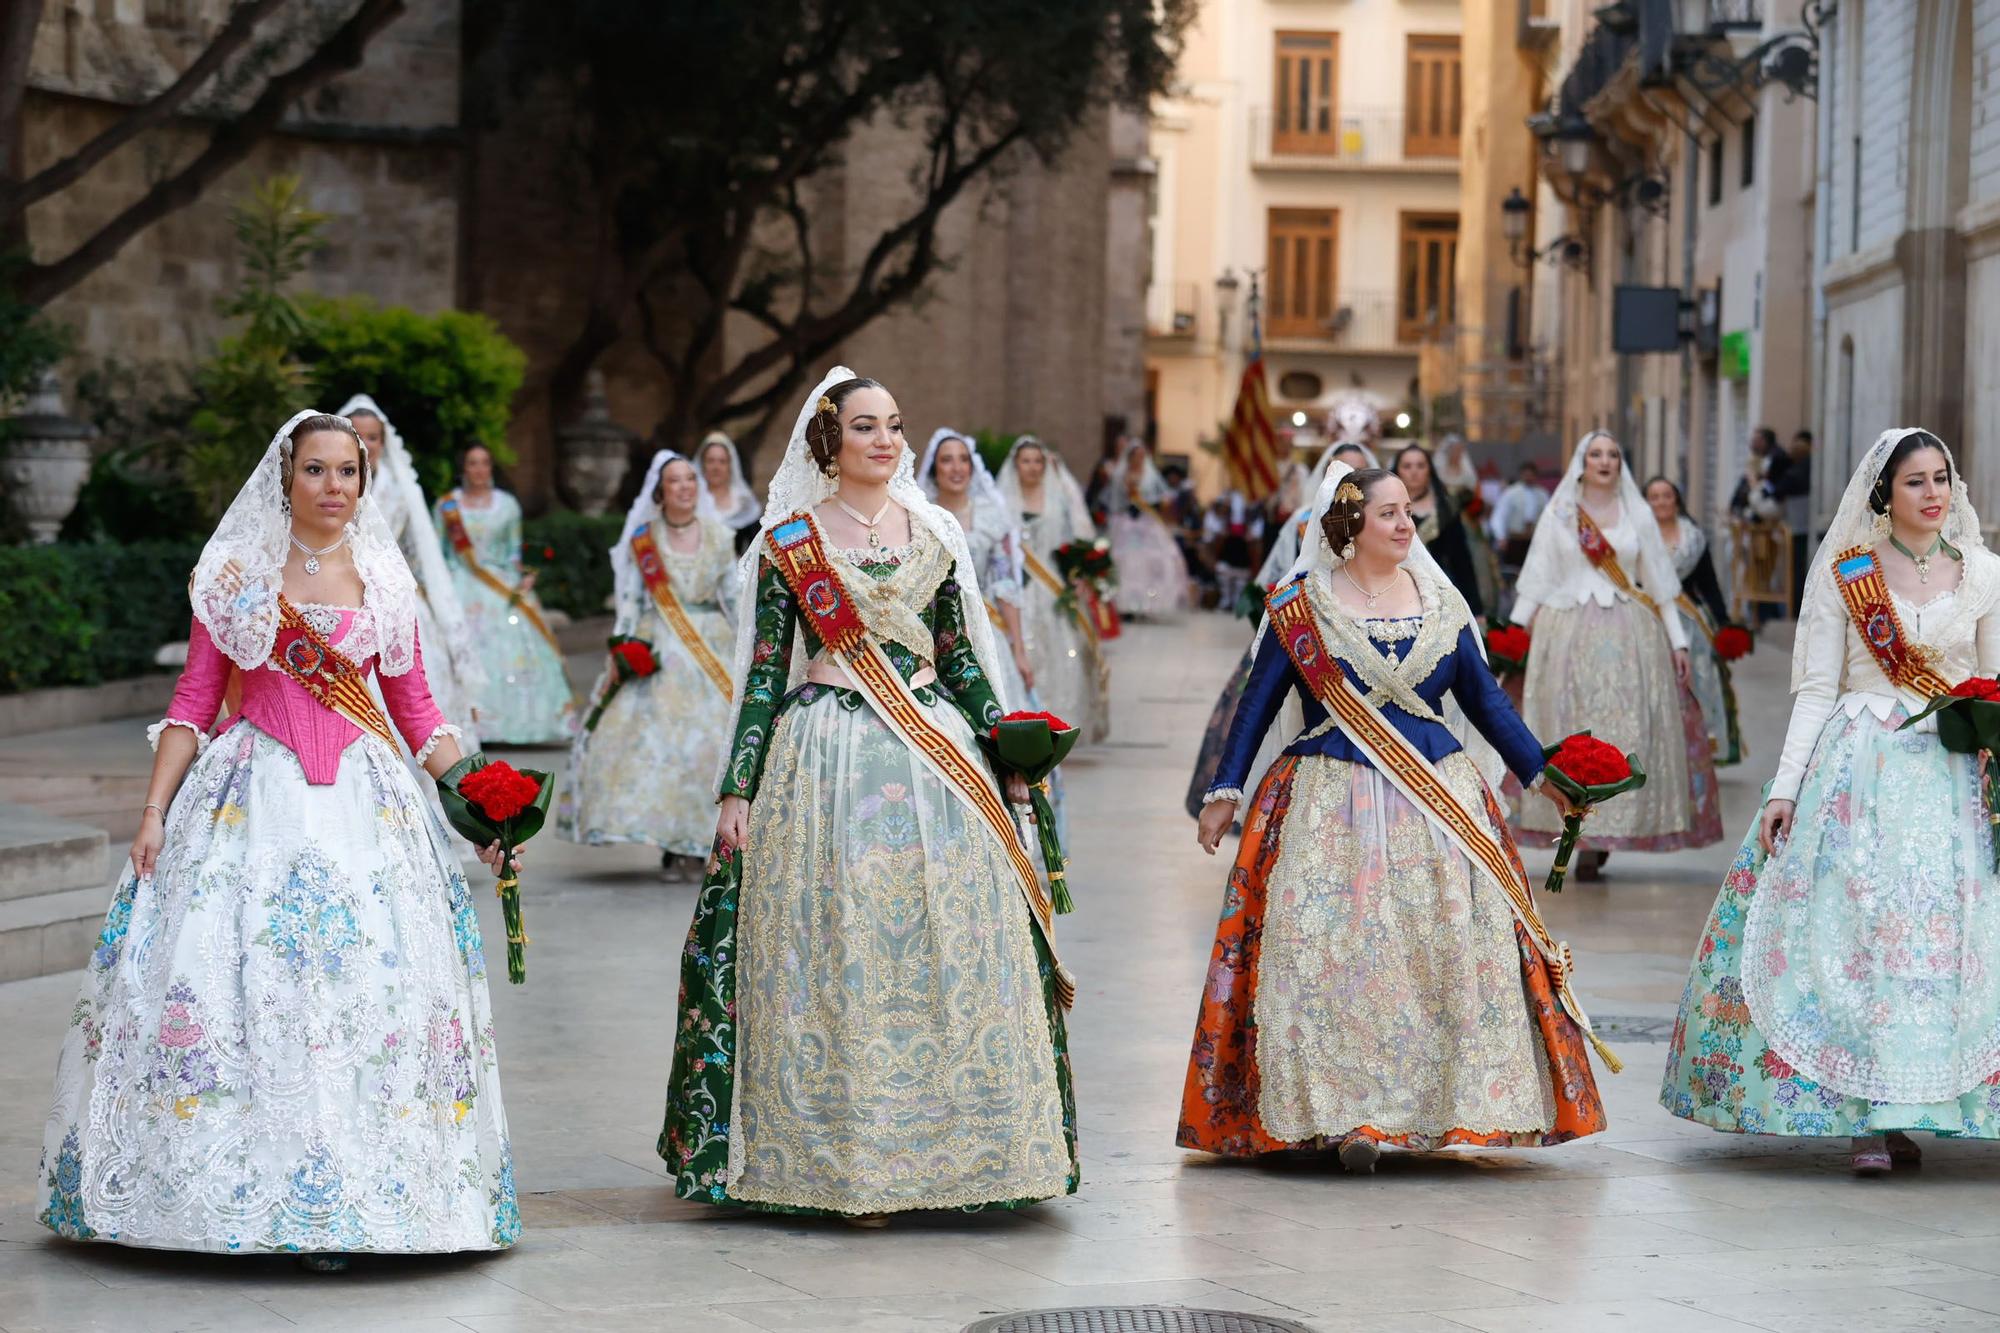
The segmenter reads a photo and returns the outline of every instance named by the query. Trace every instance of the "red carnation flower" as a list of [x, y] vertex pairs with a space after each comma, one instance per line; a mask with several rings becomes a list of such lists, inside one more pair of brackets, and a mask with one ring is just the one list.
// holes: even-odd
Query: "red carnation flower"
[[[1054, 713], [1043, 711], [1018, 711], [1004, 715], [1001, 722], [1045, 721], [1053, 732], [1073, 730], [1072, 726]], [[996, 723], [990, 730], [990, 734], [997, 740], [1000, 726]]]
[[1517, 661], [1524, 659], [1529, 650], [1531, 641], [1529, 631], [1524, 627], [1513, 625], [1492, 628], [1487, 632], [1486, 641], [1489, 653]]
[[611, 650], [633, 674], [642, 677], [649, 676], [658, 670], [658, 664], [649, 646], [641, 640], [625, 640], [615, 645]]
[[511, 819], [534, 802], [540, 794], [540, 785], [504, 761], [493, 761], [459, 779], [458, 792], [488, 819], [501, 824]]
[[1970, 677], [1951, 688], [1950, 694], [1955, 697], [1980, 701], [2000, 701], [2000, 679], [1976, 677]]
[[543, 557], [550, 560], [554, 559], [555, 553], [552, 546], [545, 546], [543, 549]]
[[1631, 769], [1624, 755], [1616, 747], [1580, 732], [1565, 739], [1550, 758], [1548, 763], [1580, 786], [1593, 787], [1617, 783], [1631, 776]]
[[1716, 635], [1713, 646], [1717, 657], [1726, 662], [1733, 662], [1745, 656], [1752, 650], [1753, 640], [1748, 630], [1740, 626], [1724, 626]]

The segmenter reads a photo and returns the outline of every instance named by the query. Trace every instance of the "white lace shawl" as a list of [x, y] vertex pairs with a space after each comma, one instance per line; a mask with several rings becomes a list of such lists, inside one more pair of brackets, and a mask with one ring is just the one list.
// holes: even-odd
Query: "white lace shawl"
[[[278, 599], [291, 540], [291, 523], [282, 478], [282, 461], [291, 451], [290, 433], [301, 421], [321, 413], [315, 409], [298, 412], [279, 429], [205, 546], [191, 578], [189, 594], [193, 613], [225, 655], [244, 671], [261, 668], [271, 657], [279, 621]], [[415, 664], [417, 647], [416, 584], [401, 551], [384, 522], [372, 492], [363, 495], [345, 529], [347, 546], [364, 588], [364, 606], [374, 617], [379, 650], [378, 669], [385, 675], [403, 675]]]
[[[1081, 488], [1060, 454], [1033, 435], [1023, 435], [1014, 442], [999, 472], [998, 485], [1011, 513], [1022, 520], [1025, 532], [1040, 548], [1036, 554], [1044, 555], [1068, 541], [1094, 539], [1097, 533]], [[1027, 524], [1016, 459], [1022, 449], [1031, 446], [1040, 450], [1046, 461], [1041, 509], [1033, 525]]]
[[[630, 506], [619, 539], [609, 551], [614, 577], [615, 602], [622, 606], [629, 596], [644, 596], [643, 581], [630, 548], [631, 538], [644, 526], [663, 521], [662, 506], [653, 499], [665, 466], [674, 461], [688, 462], [697, 469], [696, 519], [704, 524], [725, 523], [705, 485], [699, 482], [699, 466], [674, 450], [661, 449], [653, 456], [642, 485]], [[668, 550], [664, 530], [654, 535], [662, 551]]]
[[928, 497], [936, 501], [939, 492], [934, 478], [937, 454], [944, 441], [955, 439], [965, 444], [973, 466], [968, 498], [972, 509], [973, 527], [967, 531], [968, 541], [984, 536], [994, 553], [979, 569], [984, 594], [995, 602], [1020, 603], [1025, 576], [1022, 554], [1024, 540], [1018, 515], [1012, 511], [971, 437], [951, 428], [940, 428], [933, 434], [917, 470], [917, 479]]
[[[830, 388], [856, 376], [848, 367], [836, 366], [805, 396], [780, 464], [768, 490], [758, 537], [738, 561], [736, 585], [748, 603], [739, 617], [730, 677], [737, 684], [727, 735], [737, 734], [746, 679], [755, 650], [757, 616], [754, 605], [759, 574], [771, 530], [798, 512], [810, 512], [835, 494], [838, 482], [824, 474], [812, 457], [804, 434], [820, 399]], [[1013, 709], [1019, 702], [1006, 697], [991, 627], [966, 537], [954, 515], [927, 499], [915, 482], [913, 456], [906, 448], [889, 485], [889, 496], [907, 511], [913, 527], [921, 526], [946, 547], [952, 559], [962, 621], [979, 665], [1003, 711]], [[788, 689], [804, 681], [809, 663], [803, 634], [796, 636], [788, 673]], [[732, 757], [726, 748], [714, 786], [723, 787]]]
[[[692, 457], [700, 474], [701, 461], [712, 445], [727, 448], [731, 464], [730, 489], [726, 504], [709, 493], [705, 477], [702, 482], [702, 492], [714, 506], [720, 520], [733, 529], [740, 529], [758, 521], [764, 511], [747, 479], [738, 448], [731, 437], [720, 431], [712, 431], [704, 438]], [[649, 489], [641, 494], [651, 494]]]

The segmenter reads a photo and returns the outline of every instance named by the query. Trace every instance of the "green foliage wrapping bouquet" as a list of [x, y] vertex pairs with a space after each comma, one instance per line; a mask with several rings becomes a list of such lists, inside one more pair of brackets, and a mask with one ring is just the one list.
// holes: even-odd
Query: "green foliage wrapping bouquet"
[[457, 832], [482, 849], [498, 841], [502, 849], [501, 872], [495, 889], [502, 901], [506, 932], [509, 981], [517, 985], [525, 982], [525, 946], [528, 940], [523, 927], [518, 876], [512, 862], [513, 853], [543, 827], [555, 787], [550, 772], [516, 769], [504, 761], [489, 761], [482, 752], [462, 758], [437, 781], [440, 797], [447, 820]]
[[1030, 787], [1030, 803], [1050, 884], [1052, 907], [1057, 914], [1067, 914], [1075, 909], [1066, 881], [1066, 862], [1048, 795], [1048, 780], [1060, 763], [1070, 755], [1081, 731], [1049, 712], [1016, 712], [1005, 715], [981, 742], [1002, 770], [1020, 774]]

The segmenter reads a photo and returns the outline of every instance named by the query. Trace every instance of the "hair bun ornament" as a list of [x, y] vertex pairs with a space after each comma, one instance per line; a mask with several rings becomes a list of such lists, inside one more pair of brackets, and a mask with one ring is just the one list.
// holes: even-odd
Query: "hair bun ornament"
[[821, 395], [816, 406], [816, 411], [820, 413], [833, 414], [837, 412], [836, 406], [829, 396]]
[[1348, 503], [1358, 503], [1363, 501], [1365, 497], [1359, 486], [1350, 481], [1343, 481], [1337, 488], [1334, 496], [1335, 502]]

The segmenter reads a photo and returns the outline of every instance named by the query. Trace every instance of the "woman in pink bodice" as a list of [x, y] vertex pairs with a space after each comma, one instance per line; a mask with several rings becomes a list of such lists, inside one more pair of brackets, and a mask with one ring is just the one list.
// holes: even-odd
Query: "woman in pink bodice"
[[[142, 824], [90, 960], [62, 1051], [39, 1177], [38, 1219], [62, 1236], [176, 1250], [297, 1252], [312, 1268], [338, 1269], [349, 1252], [425, 1252], [505, 1248], [520, 1231], [481, 939], [471, 892], [437, 820], [393, 742], [395, 731], [433, 777], [460, 760], [457, 729], [444, 720], [424, 683], [413, 577], [370, 498], [361, 443], [346, 418], [303, 412], [285, 424], [209, 541], [189, 583], [193, 612], [188, 663], [166, 715], [149, 730], [157, 751]], [[241, 675], [240, 707], [217, 723], [232, 671]], [[366, 688], [377, 677], [386, 717]]]

